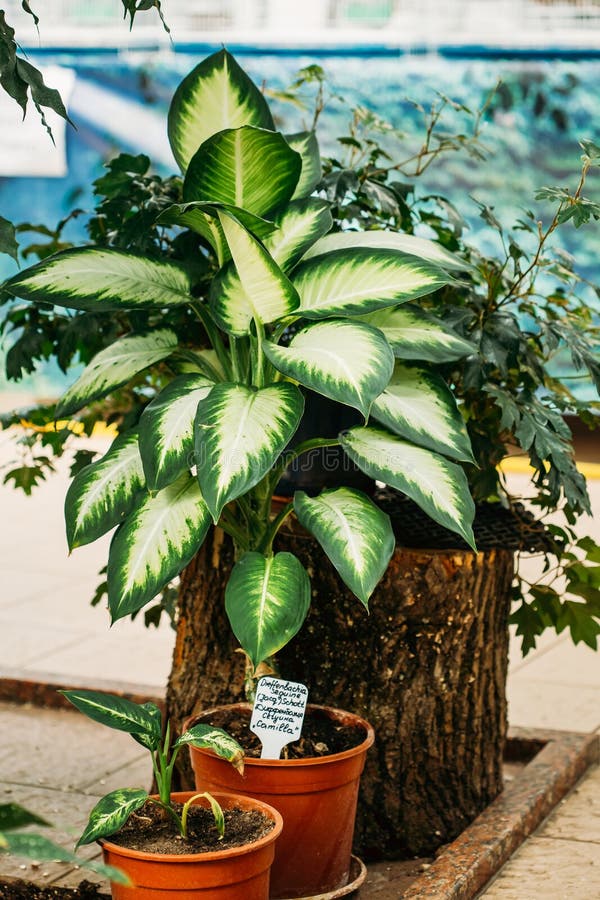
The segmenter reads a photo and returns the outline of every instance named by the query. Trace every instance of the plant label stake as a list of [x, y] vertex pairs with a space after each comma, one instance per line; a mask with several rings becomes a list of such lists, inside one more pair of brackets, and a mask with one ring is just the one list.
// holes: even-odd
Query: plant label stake
[[250, 726], [250, 730], [259, 737], [262, 743], [261, 758], [272, 759], [279, 759], [284, 746], [300, 738], [308, 694], [308, 688], [300, 683], [269, 677], [263, 677], [258, 682]]

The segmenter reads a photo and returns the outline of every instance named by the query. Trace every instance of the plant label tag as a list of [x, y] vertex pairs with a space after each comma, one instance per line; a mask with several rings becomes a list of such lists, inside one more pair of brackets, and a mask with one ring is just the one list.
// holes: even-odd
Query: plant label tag
[[261, 678], [258, 682], [250, 726], [250, 730], [259, 737], [262, 743], [261, 758], [272, 759], [279, 759], [284, 746], [300, 738], [309, 689], [303, 684], [267, 676]]

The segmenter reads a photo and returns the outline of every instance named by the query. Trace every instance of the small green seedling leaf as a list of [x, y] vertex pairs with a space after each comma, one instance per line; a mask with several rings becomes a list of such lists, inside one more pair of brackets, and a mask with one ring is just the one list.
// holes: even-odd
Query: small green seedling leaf
[[76, 846], [78, 847], [115, 833], [123, 826], [131, 814], [142, 807], [148, 799], [148, 793], [141, 789], [117, 789], [104, 796], [91, 811], [88, 823]]
[[223, 810], [214, 797], [208, 792], [193, 795], [184, 805], [181, 818], [182, 834], [185, 839], [187, 836], [187, 819], [190, 806], [194, 804], [197, 799], [205, 799], [209, 802], [214, 818], [219, 840], [223, 839], [225, 831], [225, 822]]

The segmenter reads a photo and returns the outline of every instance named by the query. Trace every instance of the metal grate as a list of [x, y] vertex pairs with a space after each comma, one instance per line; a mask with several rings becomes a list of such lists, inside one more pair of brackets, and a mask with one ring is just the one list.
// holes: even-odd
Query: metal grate
[[[497, 503], [478, 504], [473, 528], [478, 549], [485, 550], [500, 548], [526, 552], [536, 552], [551, 551], [555, 544], [552, 536], [540, 522], [521, 504], [516, 504], [508, 510]], [[469, 549], [467, 544], [459, 536], [433, 521], [411, 500], [401, 493], [388, 489], [376, 492], [375, 498], [377, 505], [390, 515], [398, 544], [410, 548], [425, 548], [445, 550]]]

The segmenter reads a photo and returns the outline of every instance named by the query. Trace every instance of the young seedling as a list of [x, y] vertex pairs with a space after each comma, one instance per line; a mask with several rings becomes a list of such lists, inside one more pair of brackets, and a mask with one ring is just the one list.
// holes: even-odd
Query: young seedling
[[163, 737], [161, 712], [154, 703], [138, 704], [116, 696], [95, 691], [75, 690], [61, 692], [75, 707], [93, 720], [128, 733], [151, 753], [153, 769], [158, 791], [158, 798], [150, 796], [145, 790], [134, 788], [117, 789], [104, 796], [91, 811], [88, 823], [76, 846], [84, 845], [117, 832], [132, 814], [149, 802], [159, 806], [173, 819], [182, 838], [188, 838], [187, 821], [190, 807], [196, 799], [207, 798], [212, 810], [219, 839], [223, 839], [225, 827], [223, 811], [217, 801], [207, 792], [195, 794], [186, 801], [180, 813], [175, 809], [171, 799], [171, 789], [173, 769], [180, 749], [187, 745], [209, 749], [230, 762], [242, 775], [244, 751], [241, 746], [223, 730], [199, 723], [182, 734], [171, 747], [171, 730], [168, 722]]

